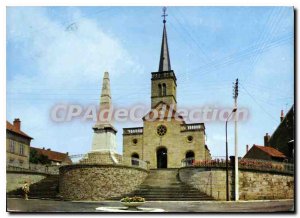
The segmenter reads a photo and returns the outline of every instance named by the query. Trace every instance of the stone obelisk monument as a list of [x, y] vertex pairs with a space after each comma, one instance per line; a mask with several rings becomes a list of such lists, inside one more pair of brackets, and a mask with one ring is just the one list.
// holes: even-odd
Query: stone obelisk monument
[[102, 90], [100, 100], [100, 106], [97, 121], [93, 128], [94, 131], [91, 152], [88, 153], [88, 158], [84, 161], [88, 161], [90, 163], [94, 163], [107, 164], [118, 163], [117, 157], [121, 155], [116, 154], [116, 146], [117, 148], [116, 140], [116, 136], [117, 130], [113, 127], [112, 116], [112, 102], [111, 97], [110, 86], [109, 73], [105, 72], [103, 77]]
[[112, 113], [110, 85], [109, 74], [110, 73], [106, 72], [104, 74], [102, 86], [102, 91], [100, 99], [100, 107], [97, 122], [93, 127], [94, 133], [92, 145], [92, 152], [116, 152], [116, 135], [117, 131], [116, 130], [113, 126], [112, 118], [111, 117]]

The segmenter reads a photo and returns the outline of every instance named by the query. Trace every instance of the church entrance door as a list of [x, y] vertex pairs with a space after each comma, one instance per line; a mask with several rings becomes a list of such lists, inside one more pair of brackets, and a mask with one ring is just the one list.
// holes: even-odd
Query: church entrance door
[[164, 147], [162, 147], [158, 149], [157, 152], [157, 168], [167, 168], [167, 149]]

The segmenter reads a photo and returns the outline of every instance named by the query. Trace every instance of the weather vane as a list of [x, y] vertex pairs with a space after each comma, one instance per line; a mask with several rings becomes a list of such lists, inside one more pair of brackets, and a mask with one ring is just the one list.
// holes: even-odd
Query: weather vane
[[163, 9], [163, 15], [161, 16], [165, 19], [163, 19], [163, 23], [166, 23], [166, 16], [168, 16], [166, 13], [167, 8], [165, 7], [163, 7], [162, 11]]

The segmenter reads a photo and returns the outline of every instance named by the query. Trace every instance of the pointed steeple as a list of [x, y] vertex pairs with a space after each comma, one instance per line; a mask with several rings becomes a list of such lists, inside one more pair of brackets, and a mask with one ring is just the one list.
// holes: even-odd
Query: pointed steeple
[[166, 71], [170, 71], [171, 69], [170, 59], [169, 54], [168, 43], [167, 38], [166, 23], [166, 19], [165, 19], [167, 15], [165, 12], [166, 12], [166, 7], [164, 7], [163, 10], [163, 14], [162, 16], [164, 17], [163, 24], [164, 22], [163, 33], [162, 39], [161, 52], [160, 57], [159, 70], [158, 70], [159, 72]]
[[111, 99], [110, 84], [109, 73], [105, 71], [102, 84], [102, 90], [100, 100], [100, 105], [99, 112], [100, 116], [98, 116], [98, 120], [94, 128], [99, 129], [107, 127], [113, 128], [113, 123], [111, 117], [112, 110]]

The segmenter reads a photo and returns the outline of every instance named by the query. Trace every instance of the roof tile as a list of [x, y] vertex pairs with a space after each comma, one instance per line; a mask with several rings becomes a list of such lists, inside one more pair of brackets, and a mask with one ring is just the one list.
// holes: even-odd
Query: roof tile
[[34, 139], [22, 131], [17, 129], [14, 125], [7, 121], [6, 122], [6, 130], [8, 130], [20, 135], [28, 138], [32, 139]]
[[257, 148], [261, 150], [271, 156], [274, 157], [286, 158], [286, 157], [283, 153], [272, 147], [268, 146], [253, 145]]
[[71, 164], [72, 162], [67, 153], [63, 153], [55, 151], [47, 150], [48, 149], [44, 149], [32, 147], [30, 148], [33, 149], [37, 151], [39, 153], [37, 154], [42, 154], [48, 156], [49, 159], [53, 161], [64, 162], [69, 163]]

